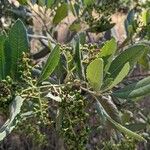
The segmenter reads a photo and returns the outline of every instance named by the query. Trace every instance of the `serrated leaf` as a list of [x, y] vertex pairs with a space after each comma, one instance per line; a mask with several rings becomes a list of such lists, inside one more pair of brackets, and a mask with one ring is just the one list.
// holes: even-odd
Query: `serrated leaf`
[[130, 66], [129, 63], [126, 63], [121, 70], [117, 76], [112, 83], [108, 88], [109, 89], [111, 89], [119, 83], [126, 77], [130, 70]]
[[14, 123], [16, 116], [20, 113], [21, 109], [22, 104], [23, 106], [23, 101], [25, 101], [21, 98], [23, 97], [17, 96], [16, 96], [12, 103], [10, 107], [10, 117], [8, 119], [0, 129], [0, 141], [1, 141], [14, 129], [16, 124], [17, 124], [17, 121]]
[[9, 42], [11, 50], [11, 77], [14, 79], [18, 78], [17, 77], [18, 67], [19, 61], [21, 57], [23, 52], [29, 52], [29, 45], [27, 35], [26, 29], [24, 25], [21, 20], [18, 19], [14, 24], [11, 29], [9, 33]]
[[106, 42], [102, 48], [98, 55], [98, 57], [103, 59], [104, 63], [104, 72], [105, 74], [108, 70], [112, 61], [114, 55], [117, 49], [117, 44], [114, 38], [110, 39], [112, 40]]
[[141, 97], [141, 96], [145, 96], [149, 94], [150, 94], [150, 77], [147, 77], [143, 79], [138, 82], [131, 84], [127, 86], [120, 90], [114, 92], [113, 95], [120, 98], [126, 99], [131, 98], [131, 99]]
[[68, 7], [67, 3], [63, 3], [60, 7], [57, 8], [56, 13], [53, 19], [53, 24], [57, 25], [58, 24], [66, 17], [67, 17], [68, 13]]
[[112, 125], [112, 126], [121, 132], [132, 138], [133, 138], [139, 141], [146, 141], [143, 137], [134, 132], [133, 132], [130, 130], [126, 128], [111, 118], [105, 110], [101, 104], [97, 99], [96, 101], [96, 107], [97, 111], [100, 116], [101, 116], [101, 113], [99, 114], [99, 112], [103, 111], [102, 112], [103, 112], [103, 116], [104, 114], [106, 118]]
[[4, 45], [6, 38], [6, 36], [4, 35], [0, 35], [0, 80], [4, 79], [5, 77], [5, 58], [4, 49]]
[[112, 62], [108, 71], [110, 74], [109, 78], [116, 78], [119, 73], [122, 69], [124, 65], [128, 62], [129, 62], [130, 67], [134, 67], [133, 66], [140, 58], [144, 53], [147, 48], [148, 48], [147, 46], [143, 44], [138, 44], [140, 45], [135, 45], [128, 48], [115, 58]]
[[103, 82], [103, 60], [101, 58], [97, 58], [99, 59], [96, 59], [89, 64], [87, 68], [86, 75], [88, 81], [93, 89], [97, 91], [100, 90], [101, 87]]
[[51, 74], [54, 70], [58, 64], [60, 59], [60, 50], [59, 45], [56, 45], [55, 47], [50, 54], [43, 69], [42, 68], [42, 72], [39, 78], [38, 83], [39, 83], [47, 79]]

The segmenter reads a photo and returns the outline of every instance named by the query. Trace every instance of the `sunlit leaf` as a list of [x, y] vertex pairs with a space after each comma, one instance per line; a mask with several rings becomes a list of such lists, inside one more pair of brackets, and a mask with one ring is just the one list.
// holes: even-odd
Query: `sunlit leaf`
[[112, 61], [114, 55], [117, 49], [117, 43], [113, 37], [110, 41], [107, 41], [101, 49], [98, 55], [98, 57], [103, 59], [104, 63], [104, 72], [106, 73], [108, 70]]
[[101, 58], [97, 58], [99, 59], [96, 59], [93, 61], [88, 65], [86, 73], [87, 79], [93, 89], [98, 91], [98, 89], [99, 91], [101, 87], [103, 82], [103, 60]]
[[84, 0], [84, 4], [88, 6], [93, 4], [94, 2], [94, 0]]
[[81, 23], [79, 22], [74, 22], [70, 25], [69, 29], [72, 31], [74, 31], [79, 32], [81, 29]]
[[56, 13], [53, 19], [53, 24], [57, 25], [59, 23], [66, 17], [67, 17], [68, 13], [68, 7], [67, 3], [63, 3], [60, 7], [57, 8]]
[[115, 86], [119, 83], [126, 77], [130, 70], [130, 66], [129, 63], [126, 63], [121, 70], [117, 76], [108, 88], [109, 89], [113, 88]]

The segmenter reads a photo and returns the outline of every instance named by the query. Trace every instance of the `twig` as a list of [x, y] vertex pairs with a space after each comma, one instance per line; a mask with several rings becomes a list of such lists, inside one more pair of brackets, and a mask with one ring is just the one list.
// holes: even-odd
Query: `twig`
[[37, 35], [33, 34], [35, 35], [29, 34], [28, 33], [28, 37], [35, 38], [35, 39], [39, 39], [52, 40], [50, 39], [52, 38], [48, 37], [41, 35]]

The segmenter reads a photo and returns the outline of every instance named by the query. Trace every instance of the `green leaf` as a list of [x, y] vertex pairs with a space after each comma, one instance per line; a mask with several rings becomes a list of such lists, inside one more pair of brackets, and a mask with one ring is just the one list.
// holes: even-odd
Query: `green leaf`
[[128, 37], [132, 37], [131, 36], [134, 32], [136, 27], [135, 24], [135, 9], [131, 9], [128, 14], [127, 17], [124, 22], [126, 33]]
[[10, 77], [11, 65], [12, 65], [11, 61], [12, 57], [11, 53], [11, 49], [9, 41], [9, 39], [7, 38], [4, 44], [4, 50], [5, 54], [4, 52], [5, 56], [5, 77], [9, 75]]
[[146, 123], [142, 123], [138, 122], [139, 123], [134, 123], [126, 125], [125, 126], [129, 129], [135, 132], [135, 131], [139, 131], [145, 129], [147, 125]]
[[88, 6], [93, 4], [94, 2], [94, 0], [84, 0], [84, 4]]
[[81, 54], [80, 43], [80, 39], [78, 36], [77, 42], [76, 40], [74, 51], [75, 49], [74, 60], [76, 67], [77, 72], [80, 79], [84, 79], [85, 78], [83, 66], [81, 60]]
[[4, 49], [4, 45], [6, 38], [6, 36], [4, 35], [0, 35], [0, 80], [4, 79], [5, 77], [5, 58]]
[[104, 72], [105, 74], [108, 70], [112, 61], [114, 55], [117, 49], [117, 43], [115, 39], [113, 37], [111, 40], [106, 42], [100, 51], [98, 55], [98, 57], [103, 59], [104, 63]]
[[149, 94], [150, 94], [150, 77], [147, 77], [143, 79], [138, 82], [128, 85], [122, 89], [114, 92], [113, 95], [120, 98], [126, 99], [131, 98], [131, 99], [136, 98], [143, 96], [145, 96]]
[[10, 116], [9, 118], [0, 129], [0, 141], [2, 141], [15, 127], [17, 123], [17, 120], [15, 120], [16, 116], [20, 113], [21, 109], [22, 104], [23, 106], [23, 101], [24, 101], [22, 97], [18, 96], [16, 96], [12, 103], [10, 107]]
[[46, 5], [49, 9], [53, 4], [54, 4], [55, 0], [47, 0]]
[[133, 138], [139, 141], [146, 141], [143, 137], [134, 132], [133, 132], [130, 130], [126, 128], [111, 118], [105, 110], [99, 101], [97, 99], [96, 104], [96, 109], [99, 115], [101, 116], [101, 112], [103, 112], [103, 116], [104, 114], [106, 118], [112, 125], [112, 126], [121, 132], [132, 138]]
[[130, 66], [129, 63], [126, 63], [123, 67], [120, 72], [117, 76], [112, 83], [108, 88], [109, 89], [111, 89], [119, 83], [126, 77], [130, 70]]
[[144, 10], [142, 13], [142, 20], [145, 26], [149, 24], [150, 22], [150, 9], [146, 9], [148, 10]]
[[115, 58], [112, 62], [108, 71], [110, 74], [109, 78], [116, 78], [118, 74], [119, 74], [123, 67], [128, 61], [130, 66], [131, 67], [135, 66], [134, 65], [140, 58], [143, 54], [144, 54], [145, 50], [149, 47], [143, 44], [137, 44], [139, 45], [135, 45], [128, 48]]
[[94, 25], [87, 29], [88, 32], [95, 33], [99, 33], [109, 30], [115, 26], [115, 23], [102, 23], [101, 21], [101, 24], [98, 24]]
[[29, 45], [27, 35], [26, 29], [24, 25], [21, 20], [18, 19], [15, 23], [11, 29], [9, 33], [9, 40], [11, 51], [11, 76], [14, 80], [15, 79], [19, 76], [17, 76], [18, 68], [19, 61], [22, 56], [22, 53], [25, 52], [30, 52], [28, 51], [29, 49]]
[[24, 5], [27, 4], [27, 0], [17, 0], [20, 4]]
[[87, 68], [86, 74], [88, 82], [89, 82], [93, 89], [97, 91], [100, 90], [101, 87], [103, 82], [103, 60], [101, 58], [97, 58], [99, 59], [96, 59], [89, 64]]
[[81, 24], [78, 20], [76, 21], [75, 21], [70, 25], [69, 30], [73, 31], [78, 32], [81, 30]]
[[148, 53], [148, 51], [145, 51], [145, 52], [138, 62], [144, 69], [149, 70], [150, 68], [150, 63]]
[[43, 6], [47, 5], [46, 4], [46, 1], [48, 0], [39, 0], [37, 1], [38, 5]]
[[11, 105], [10, 110], [10, 122], [9, 120], [10, 124], [20, 112], [21, 110], [21, 106], [23, 105], [23, 101], [24, 101], [22, 97], [20, 96], [16, 96], [14, 100]]
[[47, 79], [51, 74], [54, 70], [58, 64], [60, 59], [60, 50], [59, 45], [56, 45], [55, 47], [50, 54], [45, 65], [39, 78], [38, 83], [42, 82], [42, 81]]
[[105, 96], [103, 96], [100, 98], [100, 102], [102, 106], [111, 118], [120, 123], [121, 121], [121, 120], [118, 109], [117, 108], [113, 101], [112, 97], [109, 95]]
[[66, 56], [63, 52], [60, 56], [60, 58], [59, 62], [52, 75], [53, 77], [53, 75], [56, 76], [56, 77], [58, 81], [58, 83], [60, 83], [61, 84], [62, 82], [63, 84], [68, 72], [67, 71], [67, 61]]
[[64, 3], [59, 7], [57, 8], [56, 13], [53, 19], [53, 24], [56, 25], [60, 23], [66, 16], [67, 18], [68, 12], [68, 5], [65, 3]]

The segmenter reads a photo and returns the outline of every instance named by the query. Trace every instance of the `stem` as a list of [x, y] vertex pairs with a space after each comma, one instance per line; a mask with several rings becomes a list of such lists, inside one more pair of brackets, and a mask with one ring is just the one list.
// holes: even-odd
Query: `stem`
[[[42, 121], [44, 119], [43, 112], [42, 103], [40, 95], [41, 94], [38, 94], [38, 99], [39, 107], [40, 111], [39, 109], [41, 115]], [[38, 92], [40, 93], [40, 89], [38, 89]]]
[[56, 85], [53, 84], [51, 85], [46, 85], [38, 87], [34, 86], [28, 88], [22, 91], [21, 95], [25, 92], [29, 91], [33, 89], [38, 89], [36, 90], [40, 89], [52, 87], [60, 87], [61, 86], [62, 87], [66, 85], [58, 85], [54, 84]]

